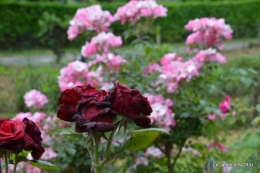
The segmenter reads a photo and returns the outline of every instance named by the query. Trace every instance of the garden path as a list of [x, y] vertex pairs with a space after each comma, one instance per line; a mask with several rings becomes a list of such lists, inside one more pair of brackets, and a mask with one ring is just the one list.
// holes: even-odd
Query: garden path
[[[55, 56], [52, 54], [44, 54], [40, 55], [32, 55], [26, 56], [22, 55], [16, 56], [1, 56], [0, 54], [0, 65], [24, 65], [29, 63], [34, 64], [43, 64], [53, 63], [55, 60]], [[237, 42], [235, 43], [230, 43], [226, 44], [223, 50], [230, 50], [239, 49], [248, 48], [250, 44], [247, 42]], [[69, 61], [73, 60], [80, 59], [80, 54], [71, 53], [67, 53], [62, 60], [63, 61]], [[186, 52], [185, 51], [186, 47], [177, 47], [176, 49], [175, 47], [175, 52], [180, 53]]]

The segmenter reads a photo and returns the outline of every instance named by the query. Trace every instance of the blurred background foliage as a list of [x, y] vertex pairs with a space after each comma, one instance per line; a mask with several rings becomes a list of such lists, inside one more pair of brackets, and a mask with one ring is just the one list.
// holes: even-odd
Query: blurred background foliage
[[[6, 0], [2, 0], [0, 3], [0, 49], [5, 50], [16, 50], [42, 48], [50, 47], [53, 42], [60, 43], [60, 46], [68, 48], [72, 48], [81, 47], [85, 42], [91, 38], [91, 34], [81, 36], [72, 42], [68, 41], [66, 37], [66, 28], [68, 27], [70, 18], [75, 14], [77, 9], [98, 3], [101, 5], [103, 10], [108, 10], [113, 14], [115, 13], [117, 8], [125, 3], [125, 1], [101, 0], [102, 1], [92, 0], [79, 1], [69, 0], [58, 0], [54, 1], [48, 0], [30, 1], [22, 0], [18, 1]], [[184, 25], [191, 19], [205, 17], [205, 16], [210, 17], [225, 18], [226, 22], [230, 24], [234, 32], [234, 38], [252, 38], [257, 37], [259, 29], [260, 10], [258, 9], [260, 5], [260, 0], [249, 0], [225, 1], [205, 0], [201, 1], [187, 0], [166, 0], [162, 1], [157, 1], [168, 9], [167, 17], [155, 21], [155, 26], [160, 26], [161, 40], [162, 42], [171, 43], [183, 42], [189, 33], [184, 29]], [[122, 35], [123, 31], [127, 29], [127, 25], [122, 26], [119, 21], [112, 23], [111, 31], [117, 35]], [[39, 30], [46, 31], [45, 36], [46, 40], [52, 40], [47, 45], [46, 42], [39, 38]], [[53, 38], [49, 31], [53, 31], [51, 33], [58, 33], [59, 37]], [[41, 22], [44, 18], [47, 23], [51, 23], [51, 25], [42, 25]], [[46, 15], [47, 13], [50, 19], [46, 19]], [[60, 51], [54, 50], [52, 45], [52, 50], [60, 53]]]

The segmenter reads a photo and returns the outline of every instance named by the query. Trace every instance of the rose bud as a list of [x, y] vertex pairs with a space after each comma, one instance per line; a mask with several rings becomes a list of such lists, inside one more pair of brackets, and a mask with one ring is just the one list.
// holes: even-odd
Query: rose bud
[[229, 112], [231, 108], [231, 105], [230, 96], [225, 96], [225, 99], [222, 101], [221, 102], [219, 105], [219, 109], [221, 113], [225, 114]]

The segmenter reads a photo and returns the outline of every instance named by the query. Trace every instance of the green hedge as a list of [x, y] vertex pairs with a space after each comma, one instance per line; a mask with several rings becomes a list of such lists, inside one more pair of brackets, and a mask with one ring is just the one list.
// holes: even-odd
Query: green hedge
[[[170, 2], [161, 4], [168, 8], [168, 15], [164, 18], [156, 19], [155, 24], [161, 26], [162, 40], [164, 42], [183, 42], [189, 33], [189, 32], [184, 29], [184, 25], [188, 23], [189, 20], [202, 17], [210, 17], [225, 18], [226, 23], [230, 24], [234, 32], [234, 38], [249, 38], [256, 37], [259, 26], [257, 22], [260, 18], [260, 0], [237, 0], [233, 2], [222, 1], [220, 2], [200, 2], [170, 3]], [[32, 2], [0, 2], [0, 14], [1, 18], [0, 23], [0, 49], [17, 49], [41, 47], [40, 43], [36, 36], [39, 30], [38, 20], [41, 18], [42, 14], [46, 11], [50, 13], [53, 13], [62, 18], [68, 17], [72, 18], [78, 8], [81, 8], [85, 6], [78, 4], [72, 5]], [[120, 2], [116, 3], [101, 3], [103, 9], [108, 10], [113, 14], [116, 12], [117, 7], [122, 6], [124, 2]], [[116, 34], [121, 35], [126, 26], [121, 26], [120, 22], [116, 22], [110, 27]], [[83, 45], [85, 37], [80, 39], [75, 39], [75, 41], [66, 43], [68, 47]]]

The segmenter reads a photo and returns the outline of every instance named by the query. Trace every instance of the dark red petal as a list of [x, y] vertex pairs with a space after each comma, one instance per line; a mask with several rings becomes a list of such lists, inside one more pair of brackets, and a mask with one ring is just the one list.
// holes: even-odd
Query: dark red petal
[[94, 132], [106, 132], [111, 131], [117, 128], [117, 126], [111, 123], [101, 122], [97, 122], [95, 126], [92, 128], [90, 129]]
[[[60, 107], [57, 114], [58, 118], [65, 121], [73, 122], [72, 118], [74, 114], [78, 113], [77, 112], [76, 108], [78, 104], [82, 97], [82, 94], [88, 95], [88, 94], [93, 92], [97, 90], [90, 85], [84, 85], [82, 86], [75, 87], [72, 89], [68, 89], [63, 92], [59, 99]], [[89, 93], [87, 92], [88, 90], [89, 92]]]

